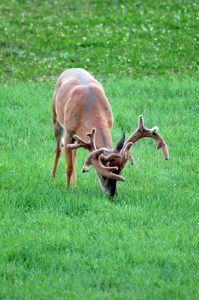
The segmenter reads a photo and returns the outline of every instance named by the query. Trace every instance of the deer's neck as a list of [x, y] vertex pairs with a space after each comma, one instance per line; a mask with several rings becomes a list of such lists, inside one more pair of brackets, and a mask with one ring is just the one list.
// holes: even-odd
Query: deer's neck
[[98, 125], [97, 127], [96, 125], [96, 147], [99, 148], [103, 147], [108, 148], [112, 148], [112, 139], [111, 135], [110, 130], [109, 128], [103, 127]]

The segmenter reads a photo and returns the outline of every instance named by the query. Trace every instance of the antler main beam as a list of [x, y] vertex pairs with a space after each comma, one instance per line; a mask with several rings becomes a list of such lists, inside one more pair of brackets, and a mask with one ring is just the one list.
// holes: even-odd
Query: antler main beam
[[169, 154], [167, 146], [164, 140], [161, 136], [162, 135], [157, 134], [158, 128], [159, 127], [155, 126], [152, 128], [151, 129], [145, 128], [144, 123], [144, 117], [141, 115], [139, 118], [138, 127], [136, 131], [128, 138], [125, 144], [126, 147], [129, 142], [133, 143], [137, 142], [140, 139], [147, 137], [152, 138], [157, 141], [157, 149], [159, 149], [161, 148], [165, 159], [168, 160], [169, 158]]

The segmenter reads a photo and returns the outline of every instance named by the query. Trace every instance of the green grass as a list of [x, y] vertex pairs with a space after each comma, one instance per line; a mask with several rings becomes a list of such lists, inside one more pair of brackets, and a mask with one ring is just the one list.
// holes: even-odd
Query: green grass
[[118, 184], [118, 194], [112, 202], [102, 193], [93, 169], [87, 175], [80, 172], [86, 153], [79, 149], [77, 161], [78, 185], [65, 193], [65, 163], [63, 155], [58, 171], [56, 181], [50, 180], [55, 146], [51, 118], [51, 99], [54, 85], [50, 82], [32, 83], [22, 83], [0, 86], [0, 113], [2, 117], [0, 136], [0, 200], [0, 299], [150, 299], [199, 299], [199, 240], [198, 211], [199, 207], [198, 196], [198, 136], [197, 129], [199, 125], [198, 115], [199, 111], [198, 98], [199, 89], [197, 80], [189, 77], [179, 78], [173, 75], [155, 79], [146, 77], [134, 80], [127, 78], [103, 82], [115, 116], [115, 123], [112, 133], [114, 141], [118, 140], [123, 129], [128, 135], [135, 129], [138, 115], [143, 112], [147, 126], [159, 125], [162, 134], [168, 143], [171, 157], [170, 161], [164, 161], [161, 152], [156, 151], [153, 141], [148, 139], [138, 142], [131, 151], [137, 163], [134, 167], [127, 165], [123, 174], [128, 182]]
[[198, 65], [199, 41], [198, 28], [199, 18], [198, 14], [199, 2], [195, 0], [190, 1], [172, 0], [156, 1], [152, 0], [122, 1], [109, 0], [103, 1], [96, 0], [44, 1], [26, 1], [2, 0], [0, 6], [1, 60], [1, 82], [8, 81], [34, 79], [38, 80], [52, 78], [63, 70], [70, 67], [83, 67], [104, 78], [111, 77], [115, 74], [120, 76], [132, 75], [137, 78], [146, 75], [158, 75], [173, 72], [180, 74], [194, 74], [199, 72]]
[[[199, 1], [170, 0], [158, 1], [147, 0], [125, 1], [72, 0], [64, 1], [26, 1], [2, 0], [0, 4], [1, 65], [0, 72], [0, 118], [0, 299], [89, 299], [192, 300], [199, 299], [199, 219], [198, 164], [199, 150], [198, 146], [199, 110], [198, 62], [199, 44], [198, 39]], [[129, 136], [137, 125], [137, 117], [143, 113], [147, 127], [158, 125], [169, 146], [170, 160], [164, 162], [161, 152], [156, 151], [154, 143], [149, 139], [138, 142], [131, 150], [136, 162], [133, 167], [128, 164], [123, 173], [127, 183], [118, 183], [118, 194], [112, 202], [103, 194], [93, 169], [87, 174], [82, 174], [81, 169], [87, 154], [81, 148], [78, 152], [77, 163], [77, 185], [65, 193], [65, 161], [62, 157], [55, 182], [51, 178], [55, 143], [54, 139], [51, 112], [51, 99], [57, 77], [65, 68], [82, 67], [87, 69], [102, 81], [113, 110], [115, 122], [112, 134], [114, 142], [118, 141], [123, 131]]]

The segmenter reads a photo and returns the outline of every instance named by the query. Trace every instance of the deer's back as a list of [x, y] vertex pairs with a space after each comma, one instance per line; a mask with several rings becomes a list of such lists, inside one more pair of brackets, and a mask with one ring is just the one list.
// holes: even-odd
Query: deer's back
[[108, 128], [112, 127], [113, 120], [111, 107], [105, 95], [103, 88], [99, 82], [89, 73], [85, 70], [81, 69], [70, 69], [63, 72], [58, 79], [56, 88], [53, 99], [53, 105], [56, 110], [58, 122], [64, 126], [67, 131], [72, 131], [78, 133], [82, 133], [90, 130], [90, 128], [102, 126], [108, 127]]

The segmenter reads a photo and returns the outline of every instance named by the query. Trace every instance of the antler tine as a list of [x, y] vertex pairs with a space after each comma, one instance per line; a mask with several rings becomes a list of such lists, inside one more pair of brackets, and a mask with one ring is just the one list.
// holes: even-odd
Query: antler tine
[[162, 136], [158, 134], [157, 135], [158, 127], [156, 126], [150, 129], [144, 127], [144, 117], [141, 115], [139, 118], [138, 127], [136, 131], [128, 138], [125, 144], [126, 145], [130, 142], [134, 143], [138, 141], [140, 139], [147, 137], [153, 138], [157, 143], [157, 149], [159, 149], [161, 148], [165, 159], [168, 160], [169, 158], [169, 154], [167, 146]]
[[90, 133], [85, 134], [89, 137], [90, 141], [91, 148], [92, 152], [94, 150], [96, 150], [95, 139], [96, 130], [97, 129], [93, 128]]
[[133, 145], [133, 143], [131, 142], [126, 142], [123, 147], [120, 153], [121, 157], [120, 164], [120, 166], [122, 170], [125, 165], [127, 160], [129, 160], [132, 166], [133, 164], [134, 166], [134, 159], [130, 154], [130, 150]]
[[132, 156], [130, 154], [130, 150], [133, 145], [133, 142], [126, 142], [122, 150], [122, 156], [124, 161], [129, 160], [132, 165], [134, 164], [134, 160]]
[[144, 117], [141, 115], [139, 118], [138, 124], [138, 128], [141, 130], [145, 129], [144, 128]]
[[96, 130], [97, 129], [93, 128], [90, 133], [86, 133], [86, 134], [89, 138], [89, 140], [88, 142], [84, 140], [77, 135], [74, 135], [73, 137], [76, 141], [76, 142], [72, 144], [68, 144], [67, 146], [68, 148], [74, 150], [72, 149], [76, 149], [82, 147], [88, 150], [88, 151], [92, 151], [96, 150], [95, 141], [95, 136]]

